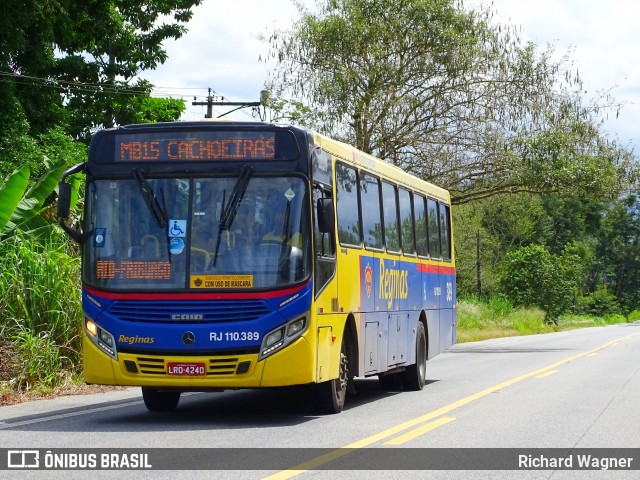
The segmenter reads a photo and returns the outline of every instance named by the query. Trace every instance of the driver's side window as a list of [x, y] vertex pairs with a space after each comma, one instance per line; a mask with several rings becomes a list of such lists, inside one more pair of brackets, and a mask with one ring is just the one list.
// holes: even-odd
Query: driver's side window
[[[335, 262], [336, 258], [335, 253], [335, 232], [322, 232], [319, 226], [318, 214], [316, 210], [314, 225], [314, 252], [316, 295], [332, 277], [335, 271]], [[319, 199], [332, 197], [329, 188], [319, 184], [315, 184], [313, 190], [313, 205], [317, 207]]]

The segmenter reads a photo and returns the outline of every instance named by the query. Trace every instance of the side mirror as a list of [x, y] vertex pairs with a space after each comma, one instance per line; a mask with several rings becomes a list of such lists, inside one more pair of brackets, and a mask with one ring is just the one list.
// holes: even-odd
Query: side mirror
[[64, 172], [58, 185], [57, 219], [60, 226], [72, 239], [78, 243], [83, 243], [84, 239], [84, 236], [82, 232], [72, 229], [66, 222], [70, 214], [72, 197], [74, 195], [71, 184], [67, 183], [66, 180], [69, 176], [79, 172], [85, 171], [86, 167], [86, 163], [81, 163], [71, 168]]
[[330, 233], [334, 231], [335, 216], [335, 212], [333, 207], [333, 203], [331, 198], [319, 198], [317, 201], [317, 210], [318, 228], [321, 233]]
[[58, 210], [58, 222], [64, 222], [68, 218], [70, 213], [71, 195], [71, 185], [65, 182], [60, 182], [58, 186], [59, 189], [58, 202], [57, 206]]

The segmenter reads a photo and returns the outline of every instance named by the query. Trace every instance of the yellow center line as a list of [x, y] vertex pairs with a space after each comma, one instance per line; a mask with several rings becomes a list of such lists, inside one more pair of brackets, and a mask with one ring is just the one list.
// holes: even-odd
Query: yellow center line
[[546, 372], [536, 376], [535, 378], [540, 379], [547, 377], [554, 374], [558, 372], [558, 370], [550, 370]]
[[567, 358], [531, 372], [518, 376], [495, 385], [408, 421], [401, 423], [370, 436], [349, 444], [343, 447], [319, 456], [283, 471], [264, 478], [263, 480], [283, 480], [288, 479], [348, 454], [355, 449], [363, 448], [415, 426], [431, 420], [493, 393], [526, 379], [541, 375], [560, 366], [586, 356], [590, 356], [616, 343], [640, 334], [634, 333], [618, 339], [608, 342], [591, 350]]
[[384, 443], [390, 445], [400, 445], [414, 439], [419, 436], [424, 434], [440, 426], [448, 423], [455, 420], [455, 418], [449, 417], [443, 417], [430, 422], [429, 422], [419, 427], [404, 434], [394, 438]]

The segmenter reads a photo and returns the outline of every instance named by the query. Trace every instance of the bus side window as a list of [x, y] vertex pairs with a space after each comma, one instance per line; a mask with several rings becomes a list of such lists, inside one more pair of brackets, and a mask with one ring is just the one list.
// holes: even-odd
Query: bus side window
[[396, 187], [386, 182], [382, 182], [384, 225], [384, 234], [387, 250], [393, 252], [400, 252], [400, 234], [398, 226], [397, 198]]
[[438, 206], [436, 201], [432, 199], [427, 199], [428, 213], [428, 218], [427, 222], [428, 228], [429, 248], [430, 256], [433, 258], [440, 258], [441, 254], [439, 224]]
[[[325, 233], [319, 224], [317, 209], [315, 213], [314, 232], [314, 248], [315, 252], [314, 261], [315, 266], [314, 270], [316, 294], [320, 292], [327, 283], [333, 276], [335, 272], [335, 235], [333, 231]], [[324, 199], [330, 198], [330, 194], [322, 185], [316, 184], [313, 189], [313, 205], [316, 206]]]
[[413, 205], [412, 193], [405, 189], [401, 188], [399, 190], [399, 199], [400, 227], [402, 247], [403, 253], [406, 255], [415, 255], [416, 251], [414, 234]]
[[[316, 220], [314, 226], [314, 244], [316, 256], [333, 258], [335, 255], [335, 243], [333, 240], [334, 235], [333, 231], [325, 232], [323, 227], [319, 223], [321, 221], [316, 208]], [[330, 199], [330, 195], [322, 186], [316, 185], [313, 190], [313, 205], [317, 207], [324, 200]]]
[[336, 164], [336, 192], [337, 196], [336, 200], [338, 231], [338, 239], [342, 245], [361, 246], [361, 234], [359, 212], [359, 200], [357, 178], [357, 173], [355, 169], [341, 164]]
[[451, 250], [450, 246], [451, 244], [450, 237], [451, 239], [450, 230], [450, 206], [439, 203], [440, 227], [440, 243], [442, 251], [442, 258], [445, 260], [451, 260]]
[[414, 199], [415, 221], [416, 245], [417, 254], [422, 257], [427, 257], [429, 254], [428, 247], [427, 224], [427, 216], [425, 207], [426, 199], [424, 196], [415, 194]]
[[363, 172], [360, 177], [360, 192], [363, 208], [362, 212], [364, 244], [367, 248], [379, 249], [383, 249], [382, 227], [380, 197], [380, 182], [377, 178]]

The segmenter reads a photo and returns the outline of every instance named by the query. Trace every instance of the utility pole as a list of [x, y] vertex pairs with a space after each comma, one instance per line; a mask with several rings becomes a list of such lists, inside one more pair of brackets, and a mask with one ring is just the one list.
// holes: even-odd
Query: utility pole
[[261, 120], [263, 120], [261, 113], [260, 115], [259, 107], [262, 106], [264, 107], [269, 93], [265, 90], [260, 91], [260, 100], [257, 102], [232, 102], [224, 101], [224, 97], [220, 97], [220, 101], [215, 101], [216, 97], [212, 93], [212, 89], [209, 88], [206, 102], [200, 102], [194, 101], [191, 105], [198, 106], [207, 106], [207, 113], [204, 118], [212, 118], [212, 106], [234, 106], [238, 107], [216, 117], [220, 118], [239, 109], [247, 107], [253, 107], [255, 112], [257, 112]]
[[477, 285], [477, 289], [478, 297], [482, 295], [481, 269], [481, 264], [480, 247], [481, 243], [480, 238], [480, 232], [478, 229], [476, 240], [476, 252], [477, 256], [476, 265]]

